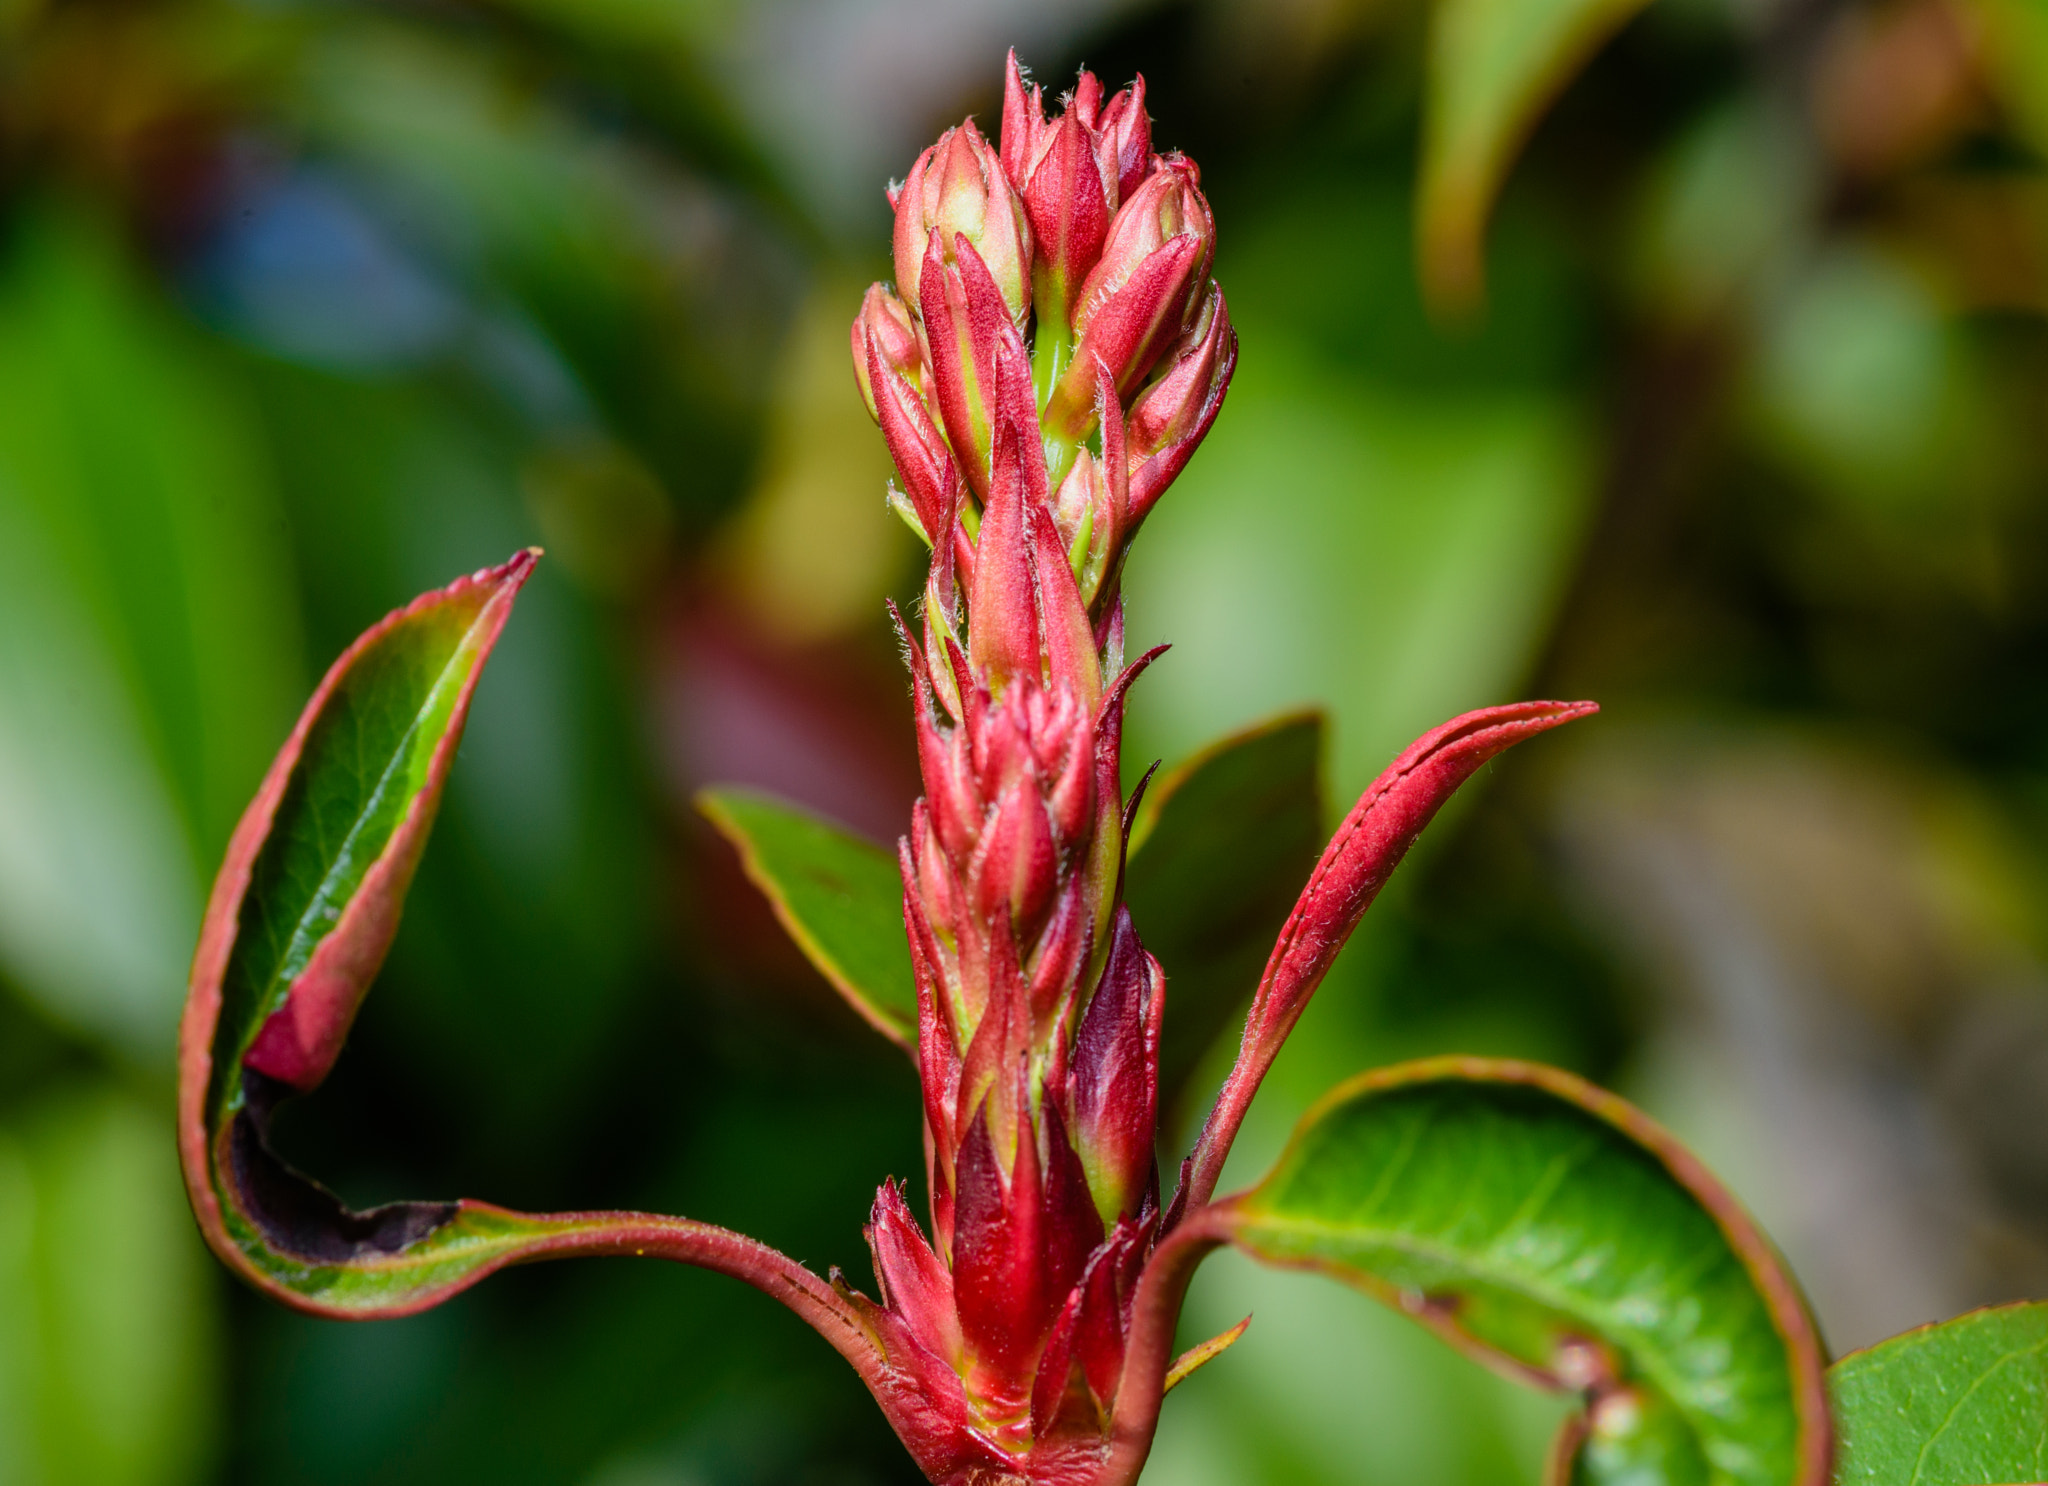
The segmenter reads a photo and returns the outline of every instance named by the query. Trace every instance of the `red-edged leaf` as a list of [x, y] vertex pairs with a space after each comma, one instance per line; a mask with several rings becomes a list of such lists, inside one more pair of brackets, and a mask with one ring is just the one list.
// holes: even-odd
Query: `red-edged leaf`
[[576, 1253], [654, 1255], [742, 1277], [802, 1314], [876, 1386], [884, 1365], [878, 1342], [849, 1303], [792, 1260], [747, 1237], [692, 1220], [635, 1213], [523, 1214], [477, 1202], [402, 1202], [356, 1213], [270, 1153], [265, 1130], [276, 1103], [323, 1081], [393, 937], [483, 665], [538, 554], [530, 551], [416, 600], [371, 628], [337, 661], [315, 693], [234, 834], [202, 927], [180, 1038], [179, 1145], [188, 1194], [203, 1234], [220, 1259], [254, 1286], [297, 1310], [333, 1317], [398, 1316], [428, 1308], [507, 1264]]

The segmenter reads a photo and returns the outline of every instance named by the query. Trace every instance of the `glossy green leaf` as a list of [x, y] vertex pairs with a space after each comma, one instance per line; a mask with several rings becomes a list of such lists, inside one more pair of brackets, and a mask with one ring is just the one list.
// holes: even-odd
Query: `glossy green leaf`
[[461, 1264], [488, 1264], [495, 1254], [487, 1229], [451, 1204], [404, 1204], [357, 1216], [269, 1155], [267, 1121], [279, 1099], [322, 1082], [395, 933], [404, 895], [426, 840], [482, 666], [536, 557], [528, 553], [423, 597], [374, 626], [334, 663], [239, 824], [215, 886], [195, 960], [180, 1047], [180, 1143], [189, 1194], [208, 1240], [225, 1261], [261, 1287], [325, 1311], [345, 1313], [367, 1302], [400, 1310], [446, 1286], [449, 1253]]
[[902, 884], [895, 856], [882, 848], [800, 807], [746, 789], [715, 789], [698, 795], [699, 808], [739, 851], [746, 873], [768, 898], [780, 922], [817, 969], [866, 1021], [905, 1049], [914, 1048], [917, 1034], [916, 993], [902, 910]]
[[1418, 226], [1425, 286], [1439, 306], [1467, 308], [1482, 294], [1484, 234], [1487, 216], [1514, 158], [1545, 108], [1604, 41], [1648, 2], [1644, 0], [1437, 0], [1430, 37]]
[[1161, 1046], [1161, 1091], [1168, 1101], [1250, 995], [1274, 941], [1322, 849], [1326, 823], [1321, 778], [1325, 723], [1320, 712], [1289, 714], [1217, 741], [1153, 784], [1134, 823], [1124, 890], [1141, 937], [1168, 974], [1169, 1000]]
[[2023, 1303], [1982, 1310], [1906, 1333], [1839, 1360], [1827, 1374], [1838, 1436], [1834, 1481], [1840, 1486], [2005, 1486], [2048, 1481], [2048, 1303]]
[[1562, 1071], [1518, 1063], [1451, 1057], [1380, 1070], [1338, 1088], [1305, 1118], [1270, 1176], [1216, 1210], [1217, 1232], [1267, 1263], [1322, 1271], [1390, 1302], [1489, 1364], [1541, 1386], [1576, 1388], [1587, 1402], [1565, 1443], [1562, 1479], [1642, 1485], [1819, 1486], [1826, 1478], [1828, 1433], [1818, 1341], [1795, 1284], [1763, 1235], [1689, 1153], [1630, 1106]]

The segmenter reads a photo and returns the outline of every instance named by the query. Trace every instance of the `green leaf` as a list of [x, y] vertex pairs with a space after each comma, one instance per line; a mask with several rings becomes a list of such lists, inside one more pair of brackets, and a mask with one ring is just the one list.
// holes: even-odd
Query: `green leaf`
[[1324, 1271], [1395, 1305], [1490, 1365], [1541, 1386], [1576, 1388], [1588, 1405], [1563, 1442], [1568, 1481], [1730, 1485], [1822, 1484], [1829, 1450], [1819, 1344], [1794, 1282], [1765, 1238], [1700, 1164], [1637, 1110], [1565, 1072], [1522, 1063], [1448, 1057], [1381, 1070], [1339, 1087], [1304, 1119], [1273, 1172], [1258, 1186], [1214, 1210], [1218, 1232], [1266, 1263]]
[[905, 1049], [914, 1049], [917, 1035], [917, 999], [902, 910], [902, 883], [895, 857], [880, 847], [806, 810], [755, 791], [713, 788], [696, 797], [700, 810], [738, 848], [745, 872], [769, 899], [778, 919], [812, 963], [866, 1021]]
[[1220, 740], [1189, 759], [1153, 785], [1134, 823], [1124, 889], [1140, 936], [1168, 973], [1168, 1006], [1161, 1046], [1161, 1097], [1169, 1101], [1219, 1034], [1249, 998], [1267, 956], [1321, 850], [1326, 822], [1321, 780], [1325, 720], [1319, 711], [1285, 715]]
[[2033, 1483], [2048, 1481], [2048, 1303], [2025, 1303], [1986, 1309], [1900, 1335], [1839, 1360], [1827, 1374], [1838, 1434], [1835, 1482], [1848, 1486], [1946, 1486], [1950, 1483]]
[[1514, 157], [1546, 107], [1603, 42], [1648, 2], [1644, 0], [1437, 0], [1430, 37], [1418, 225], [1425, 287], [1436, 304], [1451, 309], [1471, 307], [1483, 292], [1483, 240], [1487, 216]]
[[370, 1301], [388, 1313], [431, 1303], [466, 1271], [500, 1264], [503, 1234], [490, 1218], [454, 1204], [403, 1203], [358, 1216], [267, 1151], [267, 1121], [278, 1100], [323, 1081], [395, 933], [404, 896], [427, 837], [483, 664], [537, 555], [531, 551], [416, 600], [370, 629], [331, 667], [238, 826], [216, 883], [195, 957], [180, 1047], [180, 1143], [188, 1190], [202, 1229], [220, 1257], [258, 1286], [326, 1313], [346, 1314]]

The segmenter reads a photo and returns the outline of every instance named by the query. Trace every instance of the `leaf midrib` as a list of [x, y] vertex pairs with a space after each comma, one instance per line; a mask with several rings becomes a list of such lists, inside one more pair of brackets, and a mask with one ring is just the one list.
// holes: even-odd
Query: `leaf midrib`
[[[304, 908], [295, 921], [284, 952], [265, 981], [257, 1004], [259, 1011], [244, 1034], [243, 1056], [269, 1018], [281, 1009], [290, 989], [288, 984], [282, 996], [278, 991], [312, 922], [329, 899], [360, 836], [388, 794], [401, 763], [410, 756], [412, 744], [444, 691], [489, 608], [488, 602], [462, 632], [388, 758]], [[309, 941], [312, 946], [292, 981], [309, 965], [318, 945], [339, 926], [346, 904], [326, 932]], [[391, 834], [393, 838], [404, 828], [403, 815]], [[363, 872], [365, 879], [374, 866], [374, 860]], [[357, 739], [361, 749], [361, 730], [358, 724]]]

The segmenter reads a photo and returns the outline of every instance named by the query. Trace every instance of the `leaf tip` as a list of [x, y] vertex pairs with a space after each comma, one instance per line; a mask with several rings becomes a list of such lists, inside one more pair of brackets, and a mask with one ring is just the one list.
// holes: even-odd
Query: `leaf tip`
[[1229, 1329], [1190, 1348], [1174, 1360], [1166, 1374], [1163, 1391], [1169, 1392], [1200, 1368], [1220, 1355], [1238, 1341], [1245, 1333], [1254, 1318], [1249, 1315]]

